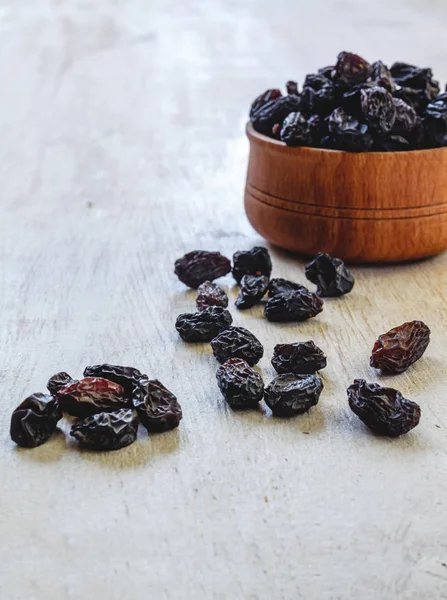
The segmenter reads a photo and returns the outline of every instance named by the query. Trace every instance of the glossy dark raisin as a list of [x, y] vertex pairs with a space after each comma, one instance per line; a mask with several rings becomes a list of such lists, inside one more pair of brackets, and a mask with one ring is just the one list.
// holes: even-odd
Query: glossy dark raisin
[[434, 99], [426, 108], [423, 118], [423, 123], [428, 142], [430, 146], [447, 146], [447, 93], [443, 93]]
[[318, 116], [315, 116], [308, 119], [300, 112], [294, 112], [289, 115], [283, 122], [279, 138], [289, 146], [311, 146], [317, 143], [320, 137], [320, 120]]
[[358, 118], [348, 114], [343, 108], [337, 108], [331, 114], [328, 119], [328, 129], [335, 148], [342, 150], [354, 152], [369, 151], [374, 143], [374, 139], [370, 132], [367, 124], [360, 122]]
[[268, 89], [262, 94], [257, 97], [254, 101], [251, 106], [249, 115], [251, 119], [260, 108], [269, 102], [278, 98], [282, 96], [281, 90], [277, 89]]
[[71, 383], [75, 381], [68, 373], [64, 372], [58, 372], [49, 379], [47, 383], [47, 388], [51, 395], [55, 396], [60, 389]]
[[282, 322], [303, 321], [316, 316], [323, 310], [323, 302], [320, 297], [303, 287], [302, 289], [273, 296], [269, 298], [266, 304], [264, 312], [265, 317], [270, 321]]
[[361, 84], [354, 86], [350, 88], [345, 91], [340, 99], [341, 106], [347, 114], [357, 118], [360, 121], [365, 118], [363, 116], [362, 103], [362, 91], [370, 89], [374, 87], [370, 82], [366, 84]]
[[286, 84], [287, 94], [290, 95], [299, 95], [297, 82], [293, 81], [288, 81]]
[[244, 275], [263, 275], [270, 277], [272, 266], [271, 259], [268, 250], [263, 247], [254, 247], [248, 251], [238, 251], [233, 256], [233, 268], [232, 272], [235, 279], [239, 284]]
[[223, 363], [216, 372], [216, 376], [219, 388], [229, 405], [234, 409], [245, 409], [256, 408], [263, 397], [264, 391], [264, 385], [261, 375], [257, 372], [244, 360], [240, 358], [232, 358]]
[[269, 298], [279, 294], [283, 294], [287, 292], [295, 291], [299, 290], [306, 289], [303, 285], [284, 279], [280, 278], [272, 278], [269, 283], [268, 290]]
[[371, 66], [371, 72], [368, 81], [384, 88], [391, 92], [395, 91], [396, 85], [394, 81], [390, 70], [381, 60], [374, 62]]
[[335, 258], [326, 253], [319, 253], [305, 268], [305, 275], [311, 282], [317, 285], [317, 295], [324, 297], [331, 297], [340, 296], [351, 291], [356, 281], [341, 259]]
[[392, 129], [396, 118], [396, 109], [393, 101], [393, 97], [389, 91], [382, 87], [376, 86], [377, 87], [365, 88], [360, 91], [361, 99], [361, 104], [363, 116], [365, 120], [368, 124], [371, 130], [382, 135], [389, 133]]
[[401, 393], [394, 389], [381, 386], [375, 383], [368, 383], [362, 379], [357, 379], [347, 390], [349, 405], [351, 409], [361, 420], [364, 424], [377, 433], [388, 436], [399, 436], [406, 433], [412, 429], [419, 423], [421, 412], [419, 405], [403, 397]]
[[58, 421], [62, 418], [62, 412], [57, 401], [53, 396], [40, 393], [35, 393], [26, 398], [14, 411], [11, 418], [10, 433], [11, 438], [17, 445], [27, 448], [33, 448], [43, 444], [49, 439], [56, 429]]
[[334, 66], [332, 65], [328, 66], [326, 66], [319, 69], [318, 70], [318, 74], [322, 75], [327, 78], [327, 79], [332, 80], [332, 76], [334, 71]]
[[325, 368], [327, 364], [327, 360], [323, 351], [311, 341], [286, 344], [279, 344], [274, 347], [274, 353], [271, 362], [277, 373], [312, 374], [321, 369]]
[[431, 68], [421, 68], [405, 63], [397, 62], [392, 65], [391, 69], [391, 73], [396, 83], [403, 87], [419, 90], [423, 90], [426, 95], [428, 100], [435, 98], [440, 91], [439, 83], [433, 79], [433, 74]]
[[196, 301], [197, 310], [202, 311], [211, 306], [219, 306], [225, 308], [228, 306], [228, 296], [222, 288], [213, 282], [207, 281], [199, 286]]
[[149, 380], [148, 376], [143, 376], [137, 383], [135, 387], [132, 400], [140, 420], [144, 427], [150, 432], [163, 432], [178, 427], [179, 423], [182, 418], [182, 410], [175, 395], [171, 392], [158, 380]]
[[422, 115], [430, 100], [424, 90], [418, 90], [410, 88], [404, 87], [398, 87], [393, 94], [395, 98], [401, 99], [402, 100], [413, 108], [417, 113], [417, 114]]
[[338, 56], [332, 77], [333, 81], [340, 85], [351, 86], [366, 82], [371, 73], [371, 65], [366, 60], [355, 54], [348, 52], [341, 52]]
[[130, 400], [136, 383], [142, 375], [141, 371], [133, 367], [123, 366], [105, 363], [103, 364], [88, 366], [84, 369], [83, 377], [97, 377], [109, 380], [123, 387], [124, 391], [124, 395], [126, 399]]
[[87, 377], [74, 382], [59, 390], [57, 394], [59, 404], [63, 411], [71, 415], [83, 418], [99, 412], [104, 412], [113, 411], [125, 406], [128, 403], [124, 396], [124, 388], [121, 386], [107, 379], [94, 377]]
[[405, 371], [423, 355], [430, 341], [430, 330], [422, 321], [417, 321], [407, 322], [394, 328], [384, 334], [380, 335], [373, 348], [370, 363], [371, 366], [380, 370], [385, 373], [401, 373]]
[[240, 358], [246, 361], [249, 365], [253, 366], [262, 358], [264, 351], [262, 344], [250, 331], [242, 327], [232, 327], [222, 332], [211, 341], [211, 345], [214, 355], [219, 362], [223, 363], [231, 358]]
[[264, 399], [274, 415], [287, 418], [307, 412], [310, 408], [318, 403], [321, 392], [323, 388], [323, 383], [319, 377], [312, 375], [299, 375], [288, 373], [276, 376], [265, 388]]
[[136, 440], [138, 427], [138, 417], [132, 409], [123, 409], [113, 412], [104, 412], [95, 414], [72, 426], [70, 433], [77, 440], [85, 447], [91, 450], [102, 451], [109, 451], [116, 450], [130, 445]]
[[206, 281], [211, 281], [225, 275], [231, 271], [231, 264], [229, 260], [218, 252], [212, 252], [197, 250], [188, 253], [175, 262], [175, 273], [184, 284], [192, 288], [197, 288]]
[[255, 112], [251, 118], [252, 125], [256, 131], [265, 135], [271, 135], [273, 126], [277, 123], [281, 123], [290, 113], [298, 111], [300, 107], [300, 97], [294, 94], [285, 96], [272, 100], [264, 105]]
[[325, 117], [331, 113], [337, 106], [335, 89], [332, 82], [321, 74], [315, 75], [308, 75], [304, 83], [300, 104], [300, 111], [307, 116], [313, 115], [317, 115], [321, 117]]
[[244, 275], [241, 281], [241, 289], [235, 304], [237, 308], [241, 310], [250, 308], [256, 305], [264, 296], [267, 291], [269, 280], [267, 276], [263, 275], [258, 276], [252, 275]]
[[401, 99], [393, 98], [393, 103], [394, 103], [396, 118], [392, 130], [392, 134], [406, 136], [410, 135], [420, 120], [415, 110]]
[[228, 328], [232, 322], [232, 317], [228, 310], [222, 307], [212, 306], [199, 312], [193, 313], [185, 313], [178, 316], [176, 321], [175, 326], [181, 338], [187, 342], [209, 342], [222, 331]]

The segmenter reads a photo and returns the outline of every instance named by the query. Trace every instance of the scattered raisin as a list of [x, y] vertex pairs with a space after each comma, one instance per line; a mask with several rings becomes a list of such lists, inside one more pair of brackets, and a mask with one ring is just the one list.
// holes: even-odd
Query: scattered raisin
[[107, 379], [96, 377], [86, 377], [78, 381], [76, 381], [59, 390], [57, 397], [61, 408], [65, 412], [71, 415], [83, 418], [96, 413], [113, 411], [126, 405], [123, 387]]
[[197, 288], [206, 281], [211, 281], [225, 275], [231, 271], [231, 264], [229, 260], [218, 252], [212, 252], [197, 250], [188, 253], [181, 258], [175, 261], [175, 273], [184, 284], [192, 288]]
[[216, 306], [211, 306], [199, 312], [193, 313], [185, 313], [178, 316], [176, 321], [175, 326], [181, 338], [187, 342], [209, 342], [222, 331], [228, 328], [232, 322], [232, 317], [228, 310], [222, 307]]
[[314, 317], [323, 310], [323, 302], [320, 297], [303, 287], [303, 288], [295, 291], [278, 294], [269, 298], [266, 304], [264, 312], [265, 317], [270, 321], [282, 322], [301, 321]]
[[287, 292], [295, 291], [303, 289], [308, 289], [302, 285], [285, 279], [279, 278], [272, 278], [269, 283], [268, 290], [269, 298], [279, 294], [283, 294]]
[[351, 291], [355, 282], [354, 278], [341, 259], [331, 257], [328, 253], [319, 253], [305, 268], [305, 275], [311, 282], [317, 285], [317, 295], [324, 297], [329, 297], [340, 296]]
[[57, 393], [64, 387], [76, 381], [66, 372], [59, 372], [54, 375], [48, 380], [47, 384], [47, 388], [52, 396], [56, 396]]
[[349, 405], [352, 410], [361, 420], [367, 426], [378, 434], [390, 436], [398, 436], [406, 433], [412, 429], [419, 423], [421, 412], [419, 405], [403, 397], [401, 393], [394, 389], [381, 386], [375, 383], [368, 383], [362, 379], [356, 379], [347, 390]]
[[110, 364], [105, 363], [98, 365], [88, 366], [84, 369], [83, 376], [86, 377], [97, 377], [109, 380], [123, 387], [125, 398], [129, 400], [131, 399], [134, 387], [137, 381], [142, 377], [142, 373], [137, 368]]
[[178, 427], [179, 423], [182, 418], [182, 410], [175, 395], [171, 392], [158, 380], [149, 380], [147, 376], [143, 376], [136, 384], [133, 395], [133, 403], [142, 424], [150, 432], [163, 432]]
[[62, 418], [62, 412], [57, 401], [53, 396], [40, 393], [34, 393], [25, 399], [14, 411], [11, 418], [10, 431], [11, 438], [18, 446], [29, 448], [34, 448], [44, 443], [49, 439], [56, 429], [58, 421]]
[[130, 445], [136, 440], [138, 427], [138, 419], [135, 413], [132, 409], [122, 409], [112, 412], [103, 412], [95, 414], [72, 426], [70, 435], [77, 439], [82, 445], [91, 450], [104, 451], [109, 451], [116, 450]]
[[240, 358], [232, 358], [223, 363], [216, 372], [216, 376], [219, 388], [229, 405], [234, 409], [245, 409], [256, 408], [258, 404], [262, 399], [264, 392], [264, 385], [261, 375], [254, 370], [246, 361]]
[[242, 327], [232, 327], [222, 332], [210, 342], [214, 355], [219, 362], [223, 363], [231, 358], [240, 358], [244, 360], [251, 366], [255, 364], [262, 358], [264, 351], [262, 344], [250, 331]]
[[289, 373], [279, 375], [272, 380], [265, 389], [264, 398], [266, 403], [272, 411], [275, 416], [288, 418], [306, 412], [313, 406], [317, 405], [323, 387], [323, 383], [319, 377], [312, 375], [298, 375]]
[[247, 309], [256, 305], [263, 297], [267, 291], [269, 280], [267, 276], [263, 275], [258, 276], [252, 275], [244, 275], [241, 281], [241, 290], [235, 304], [238, 309]]
[[405, 371], [423, 355], [430, 341], [430, 329], [422, 321], [412, 321], [403, 324], [392, 329], [386, 333], [379, 336], [378, 340], [374, 344], [370, 361], [371, 366], [380, 370], [385, 373], [399, 374]]
[[248, 251], [238, 251], [233, 256], [233, 268], [232, 272], [235, 279], [239, 284], [244, 275], [263, 275], [270, 277], [272, 266], [271, 259], [268, 250], [264, 247], [254, 247]]
[[228, 296], [222, 288], [213, 282], [207, 281], [199, 285], [196, 301], [197, 310], [202, 311], [211, 306], [219, 306], [225, 308], [228, 306]]
[[327, 360], [325, 355], [321, 349], [315, 345], [313, 341], [302, 342], [287, 344], [279, 344], [274, 347], [274, 353], [271, 362], [277, 373], [312, 374], [321, 369], [325, 368], [327, 364]]

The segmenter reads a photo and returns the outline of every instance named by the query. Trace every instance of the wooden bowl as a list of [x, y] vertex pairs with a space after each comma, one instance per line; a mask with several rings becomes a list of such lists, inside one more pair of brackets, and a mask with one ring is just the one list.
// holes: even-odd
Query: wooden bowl
[[351, 153], [340, 151], [301, 147], [288, 147], [284, 143], [257, 133], [249, 122], [247, 132], [250, 143], [250, 154], [245, 194], [245, 208], [252, 226], [271, 243], [300, 254], [311, 255], [323, 251], [352, 262], [393, 262], [410, 260], [437, 254], [447, 248], [447, 148], [402, 152]]

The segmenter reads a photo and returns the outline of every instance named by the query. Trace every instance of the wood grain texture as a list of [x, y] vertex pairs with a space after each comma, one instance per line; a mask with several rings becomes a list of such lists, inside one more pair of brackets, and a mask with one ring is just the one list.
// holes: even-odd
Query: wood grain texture
[[[176, 315], [194, 307], [194, 296], [173, 275], [173, 260], [195, 247], [229, 254], [264, 242], [249, 226], [242, 203], [249, 147], [243, 130], [250, 101], [262, 90], [330, 63], [341, 47], [384, 61], [403, 60], [431, 66], [444, 82], [447, 78], [445, 27], [447, 12], [444, 3], [415, 1], [310, 2], [138, 0], [2, 0], [0, 7], [0, 132], [2, 191], [0, 202], [0, 458], [0, 599], [5, 600], [147, 600], [298, 600], [370, 600], [447, 598], [446, 498], [447, 486], [445, 389], [447, 384], [447, 256], [391, 268], [355, 268], [356, 286], [347, 298], [327, 302], [321, 316], [296, 326], [266, 323], [260, 306], [244, 313], [232, 310], [236, 324], [248, 327], [263, 341], [266, 353], [259, 366], [267, 382], [274, 374], [268, 360], [276, 343], [312, 339], [329, 355], [320, 404], [302, 417], [288, 421], [273, 419], [267, 411], [233, 414], [223, 403], [215, 382], [216, 363], [208, 347], [182, 344], [173, 328]], [[78, 376], [85, 365], [104, 361], [131, 364], [160, 379], [177, 394], [185, 412], [180, 428], [164, 435], [141, 436], [135, 445], [114, 454], [79, 453], [63, 433], [33, 452], [15, 448], [8, 436], [10, 412], [28, 393], [44, 389], [47, 378], [60, 368]], [[434, 331], [425, 357], [403, 376], [382, 379], [422, 405], [421, 425], [402, 439], [386, 440], [370, 435], [348, 409], [345, 390], [354, 377], [376, 378], [367, 361], [376, 335], [401, 322], [422, 317]], [[305, 283], [302, 261], [272, 248], [275, 275]], [[222, 280], [233, 302], [237, 296], [230, 276]]]
[[245, 193], [245, 204], [248, 217], [254, 228], [271, 242], [289, 250], [309, 256], [323, 250], [351, 262], [370, 263], [404, 261], [435, 255], [447, 248], [447, 148], [408, 152], [378, 153], [350, 153], [313, 148], [294, 148], [260, 134], [248, 122], [246, 130], [251, 145]]

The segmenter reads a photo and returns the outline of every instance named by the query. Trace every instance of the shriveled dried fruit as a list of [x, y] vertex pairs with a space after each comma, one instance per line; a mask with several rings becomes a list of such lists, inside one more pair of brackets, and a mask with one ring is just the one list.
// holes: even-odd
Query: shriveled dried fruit
[[354, 278], [341, 259], [331, 257], [328, 253], [319, 253], [305, 268], [305, 275], [311, 282], [317, 285], [317, 295], [324, 297], [331, 297], [340, 296], [351, 291], [355, 282]]
[[393, 97], [389, 91], [379, 86], [362, 89], [360, 94], [361, 98], [361, 104], [363, 116], [370, 128], [380, 135], [384, 135], [388, 133], [392, 130], [396, 117], [396, 109], [393, 101]]
[[326, 77], [321, 74], [311, 74], [306, 77], [303, 88], [300, 104], [300, 111], [308, 116], [313, 115], [317, 115], [323, 118], [332, 112], [336, 107], [336, 93], [333, 83]]
[[423, 119], [424, 126], [429, 144], [432, 146], [447, 146], [447, 93], [443, 93], [436, 97], [426, 108]]
[[292, 93], [292, 95], [287, 95], [270, 101], [262, 106], [252, 115], [251, 120], [254, 129], [260, 133], [267, 135], [271, 134], [273, 126], [277, 123], [281, 123], [291, 112], [298, 111], [300, 107], [300, 97]]
[[269, 89], [262, 94], [257, 97], [254, 101], [251, 106], [249, 115], [251, 120], [256, 112], [263, 106], [272, 100], [274, 100], [282, 96], [282, 92], [278, 89]]
[[292, 417], [296, 415], [304, 413], [317, 404], [323, 387], [323, 383], [319, 377], [312, 375], [299, 375], [288, 373], [279, 375], [272, 380], [265, 389], [264, 398], [266, 403], [275, 415], [279, 417]]
[[404, 372], [423, 355], [430, 341], [430, 329], [422, 322], [416, 320], [402, 324], [379, 336], [378, 340], [374, 344], [370, 361], [371, 366], [380, 370], [385, 373], [392, 373], [396, 374]]
[[263, 275], [270, 277], [272, 266], [271, 259], [268, 250], [263, 247], [254, 247], [248, 251], [238, 251], [233, 256], [233, 268], [232, 272], [235, 279], [239, 284], [244, 275]]
[[132, 409], [122, 409], [112, 412], [103, 412], [95, 414], [72, 426], [70, 434], [88, 449], [100, 451], [109, 451], [116, 450], [130, 445], [136, 440], [138, 427], [138, 419], [135, 413]]
[[292, 95], [299, 95], [297, 82], [293, 81], [288, 81], [286, 84], [287, 94]]
[[302, 285], [285, 279], [279, 278], [274, 278], [269, 281], [268, 292], [270, 298], [276, 295], [281, 294], [288, 292], [295, 291], [303, 289], [308, 289]]
[[246, 361], [249, 365], [253, 366], [262, 358], [264, 351], [262, 344], [250, 331], [242, 327], [232, 327], [222, 332], [210, 342], [214, 355], [219, 362], [223, 363], [231, 358], [240, 358]]
[[44, 443], [49, 439], [56, 429], [58, 421], [62, 418], [62, 412], [57, 401], [53, 396], [40, 393], [35, 393], [26, 398], [14, 411], [11, 418], [10, 431], [11, 438], [18, 446], [29, 448], [34, 448]]
[[212, 306], [199, 312], [193, 313], [185, 313], [178, 316], [176, 321], [175, 326], [181, 338], [187, 342], [209, 342], [222, 331], [228, 328], [232, 322], [232, 317], [228, 310], [222, 307]]
[[225, 308], [228, 306], [228, 296], [222, 288], [213, 282], [207, 281], [199, 286], [196, 301], [197, 310], [202, 311], [211, 306], [219, 306]]
[[231, 271], [231, 264], [229, 260], [218, 252], [212, 252], [200, 250], [196, 250], [186, 254], [181, 258], [175, 261], [175, 273], [184, 284], [192, 288], [197, 288], [206, 281], [212, 281], [227, 274]]
[[263, 275], [258, 276], [250, 275], [244, 275], [241, 281], [241, 289], [235, 304], [237, 308], [241, 310], [250, 308], [256, 305], [263, 297], [267, 291], [269, 280], [267, 276]]
[[64, 372], [59, 372], [54, 375], [48, 380], [47, 384], [47, 388], [52, 395], [55, 396], [59, 390], [71, 383], [76, 382], [68, 373]]
[[295, 112], [290, 114], [289, 114], [283, 122], [282, 128], [280, 134], [280, 139], [289, 146], [311, 146], [319, 140], [320, 124], [319, 117], [315, 115], [309, 119], [304, 116], [301, 112]]
[[420, 68], [406, 63], [398, 62], [391, 65], [391, 73], [396, 83], [403, 87], [419, 90], [423, 90], [427, 96], [427, 100], [432, 100], [440, 91], [439, 83], [433, 79], [433, 74], [431, 68]]
[[374, 139], [370, 132], [367, 124], [360, 122], [358, 118], [348, 114], [343, 108], [336, 108], [331, 114], [328, 119], [328, 129], [334, 145], [337, 149], [354, 152], [369, 151], [374, 143]]
[[340, 85], [350, 86], [366, 82], [371, 73], [371, 65], [365, 60], [356, 54], [348, 52], [339, 53], [332, 77], [333, 81]]
[[323, 310], [323, 302], [320, 297], [303, 287], [303, 288], [296, 291], [288, 292], [270, 297], [267, 302], [265, 307], [264, 314], [267, 319], [271, 321], [282, 322], [303, 321], [316, 316]]
[[274, 347], [274, 353], [271, 362], [277, 373], [312, 374], [321, 369], [325, 368], [327, 364], [327, 360], [323, 351], [311, 341], [286, 344], [279, 344]]
[[245, 409], [256, 408], [258, 404], [262, 399], [264, 392], [264, 385], [261, 375], [254, 370], [246, 361], [240, 358], [231, 358], [225, 362], [216, 372], [216, 376], [219, 388], [230, 406], [234, 409]]
[[138, 382], [135, 387], [133, 397], [133, 403], [142, 424], [150, 432], [163, 432], [178, 427], [179, 423], [182, 418], [182, 410], [175, 395], [171, 392], [158, 380], [149, 380], [148, 376], [143, 376]]
[[426, 107], [430, 101], [425, 90], [419, 90], [407, 87], [397, 87], [394, 93], [394, 97], [402, 100], [409, 105], [420, 115], [422, 115]]
[[373, 83], [386, 89], [391, 92], [395, 91], [396, 85], [392, 76], [391, 72], [388, 68], [383, 62], [379, 60], [373, 63], [371, 67], [371, 73], [368, 81]]
[[399, 98], [393, 98], [393, 101], [396, 113], [396, 118], [392, 130], [392, 134], [406, 136], [410, 135], [420, 120], [415, 110]]
[[130, 400], [135, 384], [142, 376], [142, 372], [133, 367], [123, 366], [105, 363], [103, 364], [88, 366], [84, 369], [83, 377], [97, 377], [109, 380], [123, 387], [124, 391], [124, 395], [126, 399]]
[[78, 381], [76, 381], [58, 391], [57, 397], [61, 408], [65, 412], [71, 415], [83, 418], [96, 413], [113, 411], [126, 405], [126, 401], [123, 387], [105, 378], [93, 377], [86, 377]]
[[361, 420], [364, 424], [377, 433], [388, 436], [399, 436], [406, 433], [412, 429], [419, 423], [421, 412], [419, 405], [403, 397], [401, 393], [394, 389], [381, 386], [375, 383], [368, 383], [362, 379], [356, 379], [347, 390], [349, 405], [351, 409]]

